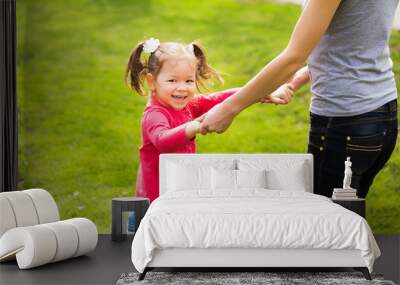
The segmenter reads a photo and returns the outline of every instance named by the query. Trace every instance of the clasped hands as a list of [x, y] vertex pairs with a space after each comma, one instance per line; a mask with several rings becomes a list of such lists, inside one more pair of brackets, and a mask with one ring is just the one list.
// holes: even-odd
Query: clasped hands
[[[237, 114], [233, 111], [228, 109], [222, 102], [212, 108], [206, 113], [192, 121], [195, 129], [196, 127], [196, 132], [205, 135], [214, 132], [219, 133], [223, 133], [230, 125]], [[264, 103], [272, 103], [276, 105], [283, 105], [288, 104], [291, 100], [293, 96], [294, 90], [290, 84], [284, 84], [272, 93], [260, 99], [259, 102]]]

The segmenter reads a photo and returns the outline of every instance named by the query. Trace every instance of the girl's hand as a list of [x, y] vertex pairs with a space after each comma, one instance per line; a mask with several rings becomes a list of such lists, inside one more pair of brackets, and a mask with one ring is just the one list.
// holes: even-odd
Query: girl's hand
[[294, 90], [293, 89], [290, 84], [284, 84], [279, 87], [279, 88], [269, 95], [261, 99], [260, 100], [261, 103], [273, 103], [276, 105], [281, 105], [288, 104], [291, 100], [292, 99]]
[[201, 122], [200, 132], [204, 135], [211, 132], [222, 133], [229, 127], [235, 117], [235, 113], [223, 103], [221, 103], [216, 105], [205, 114], [197, 119]]
[[185, 131], [186, 135], [188, 139], [193, 139], [196, 135], [196, 134], [200, 133], [200, 127], [201, 123], [197, 120], [194, 120], [187, 123], [186, 122]]
[[192, 126], [193, 130], [196, 134], [201, 133], [200, 131], [201, 127], [201, 123], [197, 120], [193, 120], [195, 121], [192, 121]]

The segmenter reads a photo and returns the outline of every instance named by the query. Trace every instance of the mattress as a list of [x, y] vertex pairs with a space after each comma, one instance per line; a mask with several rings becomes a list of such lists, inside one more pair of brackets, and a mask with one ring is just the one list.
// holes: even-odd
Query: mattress
[[180, 249], [241, 249], [310, 249], [359, 250], [366, 265], [371, 273], [374, 261], [380, 254], [379, 248], [365, 219], [322, 196], [306, 192], [259, 189], [242, 189], [238, 191], [201, 192], [194, 190], [190, 191], [168, 192], [161, 196], [152, 203], [137, 231], [132, 244], [132, 263], [138, 271], [142, 272], [148, 263], [153, 259], [155, 250], [179, 248]]

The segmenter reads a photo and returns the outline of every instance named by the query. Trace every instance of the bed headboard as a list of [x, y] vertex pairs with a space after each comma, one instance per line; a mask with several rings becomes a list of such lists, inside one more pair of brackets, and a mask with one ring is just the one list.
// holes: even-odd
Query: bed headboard
[[313, 158], [312, 154], [161, 154], [159, 162], [159, 183], [160, 195], [167, 192], [168, 179], [171, 179], [170, 175], [167, 170], [172, 171], [170, 167], [179, 164], [201, 166], [213, 165], [221, 162], [228, 165], [234, 169], [240, 169], [254, 165], [259, 165], [276, 168], [280, 166], [285, 167], [292, 167], [297, 165], [301, 165], [301, 167], [297, 167], [297, 172], [304, 180], [304, 190], [307, 192], [313, 193]]

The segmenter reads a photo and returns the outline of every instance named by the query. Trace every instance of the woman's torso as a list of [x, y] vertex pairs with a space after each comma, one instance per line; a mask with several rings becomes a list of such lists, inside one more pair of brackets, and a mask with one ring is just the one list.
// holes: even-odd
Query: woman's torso
[[312, 83], [311, 90], [313, 94], [310, 109], [312, 113], [323, 116], [352, 116], [368, 112], [375, 109], [396, 98], [397, 93], [388, 44], [396, 8], [399, 0], [342, 0], [326, 32], [312, 52], [308, 60]]

